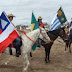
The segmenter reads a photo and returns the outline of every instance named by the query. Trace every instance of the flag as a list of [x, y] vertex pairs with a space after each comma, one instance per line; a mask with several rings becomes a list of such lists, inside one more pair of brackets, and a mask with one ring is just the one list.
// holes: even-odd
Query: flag
[[19, 35], [18, 34], [14, 27], [8, 19], [5, 13], [6, 12], [2, 12], [1, 16], [0, 17], [0, 53], [6, 49]]
[[[32, 15], [31, 24], [31, 31], [32, 31], [36, 29], [40, 27], [39, 26], [38, 22], [37, 22], [35, 17], [32, 11]], [[32, 50], [35, 50], [38, 45], [36, 44], [34, 44], [32, 48]], [[36, 42], [39, 43], [39, 39], [38, 38]]]
[[51, 26], [50, 24], [50, 29], [51, 31], [56, 29], [60, 27], [62, 24], [63, 26], [63, 22], [64, 24], [67, 20], [64, 13], [62, 9], [62, 7], [60, 7], [58, 11], [57, 12], [57, 13], [52, 21]]

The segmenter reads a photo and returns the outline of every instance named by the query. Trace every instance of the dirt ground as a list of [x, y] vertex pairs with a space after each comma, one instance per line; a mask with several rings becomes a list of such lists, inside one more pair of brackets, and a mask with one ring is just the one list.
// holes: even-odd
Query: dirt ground
[[[28, 72], [72, 72], [72, 52], [70, 55], [68, 48], [66, 52], [65, 50], [65, 43], [61, 40], [63, 39], [58, 38], [54, 43], [51, 49], [50, 59], [51, 61], [50, 62], [46, 64], [45, 61], [45, 52], [43, 47], [39, 48], [38, 48], [33, 52], [33, 56], [31, 59], [29, 56], [30, 66], [28, 70]], [[3, 53], [0, 59], [0, 72], [22, 72], [23, 66], [23, 60], [21, 56], [18, 58], [17, 57], [4, 54]], [[61, 43], [58, 41], [59, 39], [61, 42]], [[4, 63], [7, 62], [8, 62], [8, 64]]]

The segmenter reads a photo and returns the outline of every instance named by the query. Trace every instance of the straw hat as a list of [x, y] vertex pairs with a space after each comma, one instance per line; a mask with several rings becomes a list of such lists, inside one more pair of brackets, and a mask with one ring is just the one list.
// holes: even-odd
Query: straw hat
[[16, 17], [12, 14], [9, 14], [8, 17]]
[[39, 19], [43, 19], [40, 15], [38, 18]]

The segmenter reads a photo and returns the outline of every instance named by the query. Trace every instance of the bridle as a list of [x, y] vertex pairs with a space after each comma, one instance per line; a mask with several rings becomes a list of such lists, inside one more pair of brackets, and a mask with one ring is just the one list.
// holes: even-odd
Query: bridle
[[[59, 35], [64, 40], [65, 40], [64, 35], [63, 35], [65, 31], [63, 30], [60, 31]], [[62, 32], [63, 32], [63, 33]], [[62, 34], [61, 33], [62, 33]]]
[[[44, 41], [44, 39], [46, 39], [45, 35], [44, 37], [42, 31], [39, 27], [40, 31], [40, 33], [38, 37], [39, 39]], [[43, 39], [42, 39], [39, 37], [41, 33], [42, 37], [43, 35]]]

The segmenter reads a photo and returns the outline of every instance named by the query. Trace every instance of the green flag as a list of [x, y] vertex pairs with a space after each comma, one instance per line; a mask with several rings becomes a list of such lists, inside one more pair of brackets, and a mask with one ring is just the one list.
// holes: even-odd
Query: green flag
[[61, 24], [65, 23], [67, 20], [64, 13], [62, 9], [62, 7], [60, 7], [60, 10], [59, 8], [57, 16]]
[[[32, 15], [31, 24], [31, 31], [35, 30], [35, 29], [39, 28], [39, 25], [35, 18], [34, 14], [33, 13], [32, 11]], [[34, 44], [32, 48], [32, 50], [35, 50], [38, 45], [36, 44]], [[38, 38], [36, 42], [39, 43], [39, 42]]]

